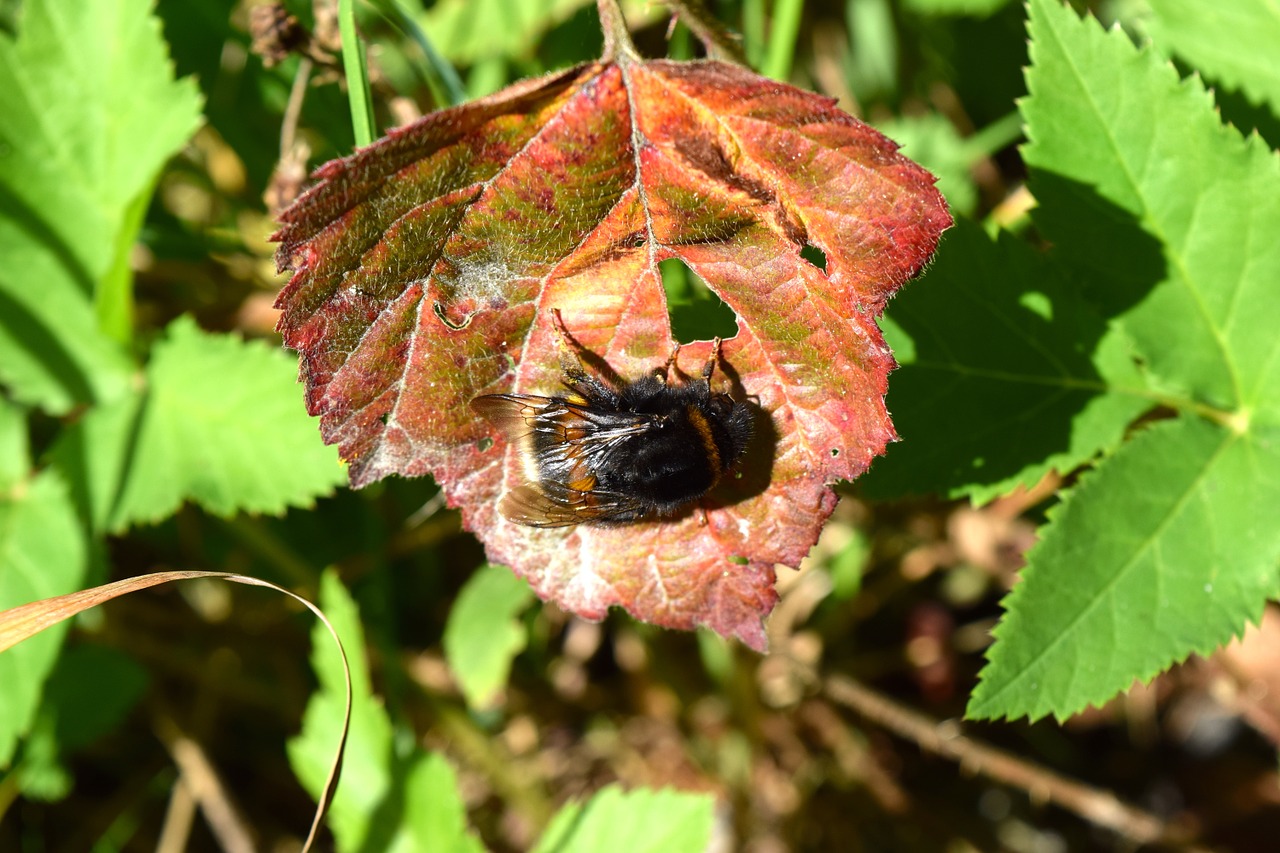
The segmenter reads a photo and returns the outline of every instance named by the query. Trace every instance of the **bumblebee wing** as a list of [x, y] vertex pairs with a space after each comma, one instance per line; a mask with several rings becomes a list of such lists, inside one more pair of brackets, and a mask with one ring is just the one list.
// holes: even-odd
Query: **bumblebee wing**
[[508, 440], [514, 440], [529, 435], [536, 426], [539, 413], [551, 400], [546, 397], [514, 395], [485, 395], [473, 399], [470, 404], [473, 411], [483, 416], [501, 431]]
[[518, 447], [525, 470], [525, 482], [505, 494], [498, 508], [502, 516], [515, 523], [537, 527], [563, 527], [589, 522], [605, 523], [637, 519], [645, 514], [646, 504], [625, 495], [595, 490], [594, 470], [621, 440], [653, 428], [654, 415], [604, 410], [571, 399], [518, 395], [487, 395], [473, 399], [470, 407], [500, 430], [510, 443]]
[[499, 504], [499, 512], [510, 521], [524, 525], [543, 528], [563, 527], [592, 522], [605, 523], [636, 519], [644, 514], [645, 506], [638, 501], [616, 493], [577, 490], [556, 482], [538, 483], [530, 482], [508, 491]]

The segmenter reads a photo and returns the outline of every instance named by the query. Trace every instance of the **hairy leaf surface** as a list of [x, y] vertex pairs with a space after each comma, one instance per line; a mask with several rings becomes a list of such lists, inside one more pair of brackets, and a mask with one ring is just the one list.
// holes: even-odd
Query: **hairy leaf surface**
[[[950, 218], [929, 173], [897, 154], [893, 142], [834, 108], [833, 102], [719, 62], [643, 62], [628, 58], [572, 68], [433, 115], [317, 172], [320, 182], [281, 217], [279, 262], [296, 273], [280, 297], [285, 342], [300, 352], [309, 410], [320, 417], [325, 440], [339, 444], [356, 487], [394, 473], [435, 476], [494, 561], [510, 565], [544, 597], [590, 619], [619, 604], [642, 619], [673, 627], [705, 625], [763, 648], [761, 618], [774, 604], [774, 564], [798, 565], [834, 506], [833, 481], [857, 477], [895, 435], [882, 402], [892, 358], [874, 321], [889, 296], [927, 261]], [[611, 528], [531, 529], [506, 522], [494, 509], [501, 493], [522, 479], [516, 452], [467, 406], [482, 393], [555, 394], [561, 381], [551, 310], [559, 310], [571, 335], [592, 361], [629, 380], [663, 366], [673, 346], [658, 263], [675, 257], [704, 279], [738, 317], [738, 335], [725, 342], [716, 382], [756, 408], [755, 435], [736, 477], [707, 497], [703, 509], [673, 520]], [[682, 348], [677, 369], [696, 376], [711, 351], [707, 341]], [[800, 255], [807, 245], [825, 254], [825, 270]]]

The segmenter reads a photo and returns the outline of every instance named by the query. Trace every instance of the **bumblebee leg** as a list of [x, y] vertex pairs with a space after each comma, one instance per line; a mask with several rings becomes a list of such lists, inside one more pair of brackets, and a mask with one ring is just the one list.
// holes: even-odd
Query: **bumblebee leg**
[[712, 352], [704, 366], [701, 376], [706, 383], [708, 391], [711, 392], [711, 377], [714, 371], [716, 363], [719, 361], [722, 341], [721, 337], [715, 337], [712, 343]]
[[616, 400], [616, 393], [607, 382], [587, 371], [578, 354], [577, 345], [570, 336], [564, 324], [558, 308], [552, 308], [553, 325], [557, 334], [561, 369], [567, 386], [581, 393], [601, 399], [611, 401]]
[[676, 367], [676, 361], [682, 345], [678, 341], [674, 341], [672, 350], [662, 370], [658, 376], [664, 383], [670, 380], [673, 368]]
[[561, 314], [558, 308], [552, 308], [553, 325], [557, 333], [559, 354], [561, 369], [566, 378], [575, 383], [585, 383], [594, 387], [598, 383], [586, 370], [578, 355], [574, 344], [563, 322]]

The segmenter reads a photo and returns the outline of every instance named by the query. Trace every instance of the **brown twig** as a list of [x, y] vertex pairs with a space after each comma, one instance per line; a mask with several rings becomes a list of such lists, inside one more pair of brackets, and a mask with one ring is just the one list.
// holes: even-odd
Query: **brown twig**
[[848, 677], [832, 676], [826, 682], [825, 693], [831, 700], [852, 710], [869, 720], [917, 744], [921, 749], [955, 761], [968, 770], [994, 780], [1026, 791], [1033, 799], [1058, 805], [1097, 825], [1111, 830], [1138, 844], [1166, 844], [1192, 850], [1205, 849], [1193, 846], [1194, 834], [1185, 827], [1172, 825], [1152, 814], [1124, 802], [1110, 792], [1080, 783], [1036, 764], [962, 734], [958, 723], [937, 721], [897, 703]]
[[300, 61], [282, 119], [279, 160], [264, 194], [264, 202], [270, 212], [274, 215], [294, 201], [300, 194], [307, 175], [306, 162], [310, 152], [306, 143], [297, 139], [297, 129], [313, 65], [309, 58], [303, 57]]
[[[178, 785], [186, 788], [189, 795], [200, 807], [212, 832], [223, 850], [229, 853], [253, 853], [255, 845], [249, 831], [242, 821], [216, 771], [200, 744], [185, 733], [171, 715], [161, 709], [153, 712], [153, 727], [179, 770]], [[172, 831], [167, 827], [162, 837], [180, 842], [186, 838], [179, 824], [183, 820], [182, 795], [176, 793], [168, 817], [176, 822]]]
[[744, 66], [748, 64], [739, 37], [732, 33], [726, 25], [712, 14], [701, 0], [671, 0], [670, 5], [676, 12], [679, 18], [703, 44], [709, 58], [733, 62]]

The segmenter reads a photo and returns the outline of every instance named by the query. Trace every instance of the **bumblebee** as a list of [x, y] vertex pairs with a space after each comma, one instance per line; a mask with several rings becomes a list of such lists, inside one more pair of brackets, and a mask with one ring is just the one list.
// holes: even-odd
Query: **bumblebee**
[[558, 312], [553, 315], [560, 342], [564, 392], [553, 396], [487, 395], [472, 399], [471, 408], [492, 422], [519, 451], [527, 480], [504, 495], [498, 511], [513, 523], [546, 528], [581, 524], [614, 525], [674, 515], [710, 491], [741, 457], [752, 432], [752, 414], [748, 405], [711, 389], [711, 378], [721, 350], [719, 337], [698, 381], [687, 381], [671, 376], [680, 344], [675, 347], [663, 369], [618, 387], [586, 371], [572, 348]]

